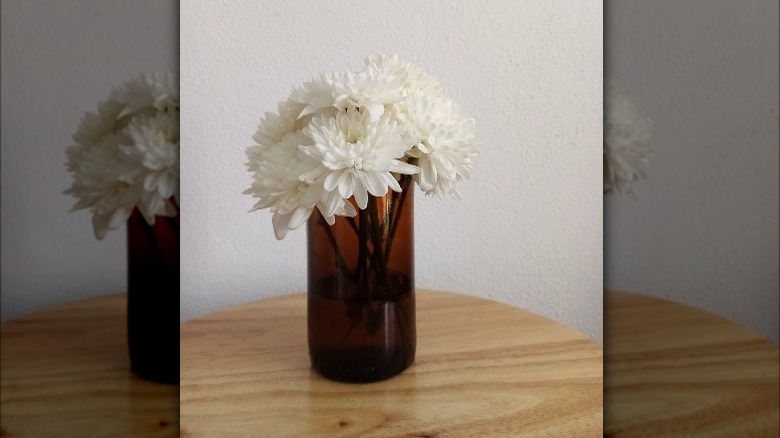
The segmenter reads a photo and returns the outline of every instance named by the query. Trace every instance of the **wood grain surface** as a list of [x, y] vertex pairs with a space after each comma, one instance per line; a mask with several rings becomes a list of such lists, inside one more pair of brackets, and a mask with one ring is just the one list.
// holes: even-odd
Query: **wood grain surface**
[[780, 437], [780, 367], [777, 344], [724, 318], [667, 300], [623, 292], [607, 291], [605, 295], [605, 437]]
[[305, 294], [297, 294], [257, 301], [214, 313], [181, 325], [181, 354], [182, 360], [180, 406], [181, 436], [188, 437], [272, 436], [277, 437], [515, 437], [519, 436], [592, 437], [602, 436], [602, 350], [598, 345], [580, 333], [548, 319], [496, 302], [458, 294], [417, 290], [418, 347], [415, 363], [402, 374], [386, 381], [368, 384], [350, 384], [327, 381], [311, 369], [307, 349]]
[[0, 325], [0, 437], [166, 437], [178, 435], [178, 386], [148, 382], [135, 376], [130, 369], [126, 333], [126, 294], [115, 294], [76, 302], [9, 321]]

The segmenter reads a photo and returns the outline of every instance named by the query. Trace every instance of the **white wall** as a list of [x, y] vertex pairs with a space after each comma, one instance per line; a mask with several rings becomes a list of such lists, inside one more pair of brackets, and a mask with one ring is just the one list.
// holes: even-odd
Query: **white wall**
[[778, 0], [658, 0], [654, 1], [610, 1], [606, 5], [605, 50], [607, 74], [620, 82], [625, 93], [654, 120], [656, 150], [648, 180], [637, 184], [637, 200], [616, 198], [605, 200], [605, 281], [608, 288], [634, 291], [673, 299], [725, 316], [778, 342], [778, 227], [778, 149]]
[[371, 53], [398, 53], [438, 78], [446, 90], [476, 121], [485, 144], [472, 180], [462, 184], [463, 199], [442, 201], [418, 195], [416, 206], [416, 287], [434, 288], [493, 298], [540, 313], [569, 325], [601, 342], [602, 310], [602, 9], [601, 1], [474, 1], [312, 2], [296, 0], [242, 1], [183, 1], [181, 5], [182, 175], [182, 266], [181, 315], [182, 321], [226, 306], [270, 296], [305, 290], [305, 230], [292, 231], [284, 241], [275, 241], [268, 212], [247, 213], [255, 201], [241, 192], [251, 184], [244, 153], [262, 115], [288, 96], [293, 87], [323, 72], [357, 70]]
[[104, 241], [97, 241], [93, 234], [90, 214], [84, 211], [67, 213], [76, 200], [61, 193], [71, 185], [71, 176], [65, 170], [65, 151], [84, 111], [96, 111], [98, 101], [107, 98], [111, 88], [144, 71], [174, 70], [178, 68], [178, 2], [155, 0], [78, 0], [58, 1], [36, 0], [1, 0], [1, 36], [2, 52], [0, 77], [2, 102], [0, 229], [2, 282], [0, 295], [3, 320], [58, 303], [89, 296], [126, 290], [125, 229], [112, 231]]

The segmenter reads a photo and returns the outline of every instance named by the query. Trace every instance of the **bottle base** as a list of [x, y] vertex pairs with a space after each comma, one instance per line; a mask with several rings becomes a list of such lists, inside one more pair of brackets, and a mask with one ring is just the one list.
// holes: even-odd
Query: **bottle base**
[[313, 369], [327, 379], [347, 383], [370, 383], [389, 379], [400, 374], [414, 362], [414, 351], [410, 354], [399, 354], [399, 352], [388, 351], [374, 347], [366, 347], [324, 352], [311, 351], [310, 356]]
[[142, 379], [158, 383], [178, 385], [180, 382], [180, 372], [178, 362], [175, 367], [167, 366], [160, 366], [160, 364], [149, 364], [139, 363], [131, 360], [131, 369], [134, 374]]

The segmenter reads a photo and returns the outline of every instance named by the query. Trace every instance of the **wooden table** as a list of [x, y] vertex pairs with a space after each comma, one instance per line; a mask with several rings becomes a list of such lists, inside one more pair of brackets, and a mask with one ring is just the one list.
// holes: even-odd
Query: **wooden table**
[[526, 311], [484, 299], [449, 293], [417, 290], [417, 323], [418, 343], [415, 363], [398, 377], [372, 384], [352, 384], [327, 381], [311, 369], [307, 349], [305, 294], [298, 294], [257, 301], [224, 310], [184, 323], [181, 328], [181, 382], [180, 405], [181, 435], [187, 437], [242, 436], [304, 437], [321, 436], [386, 437], [514, 437], [519, 436], [602, 437], [602, 349], [589, 338], [565, 326]]
[[662, 299], [622, 292], [606, 291], [605, 296], [605, 437], [780, 437], [780, 366], [777, 344], [728, 320], [688, 306]]
[[140, 379], [131, 373], [126, 338], [126, 294], [117, 294], [83, 300], [33, 314], [0, 324], [0, 437], [127, 437], [166, 437], [178, 435], [178, 386], [155, 383]]

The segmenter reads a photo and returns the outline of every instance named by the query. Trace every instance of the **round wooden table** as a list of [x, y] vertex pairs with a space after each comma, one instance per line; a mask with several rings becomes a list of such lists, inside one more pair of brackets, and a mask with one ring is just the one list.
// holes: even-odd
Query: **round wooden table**
[[605, 437], [780, 437], [780, 364], [777, 344], [728, 320], [691, 307], [663, 299], [623, 292], [607, 291], [604, 298], [605, 312]]
[[243, 436], [306, 437], [316, 436], [393, 437], [512, 437], [521, 436], [602, 437], [602, 348], [584, 335], [565, 326], [526, 311], [484, 299], [449, 293], [417, 290], [417, 353], [415, 362], [405, 372], [389, 380], [368, 384], [339, 383], [324, 379], [311, 369], [307, 349], [306, 316], [306, 295], [298, 294], [256, 301], [185, 322], [181, 328], [181, 381], [180, 404], [181, 436], [190, 437]]
[[74, 302], [5, 322], [0, 327], [0, 437], [46, 437], [50, 436], [81, 437], [169, 437], [178, 435], [178, 386], [161, 384], [140, 379], [131, 372], [126, 334], [126, 294], [115, 294]]

